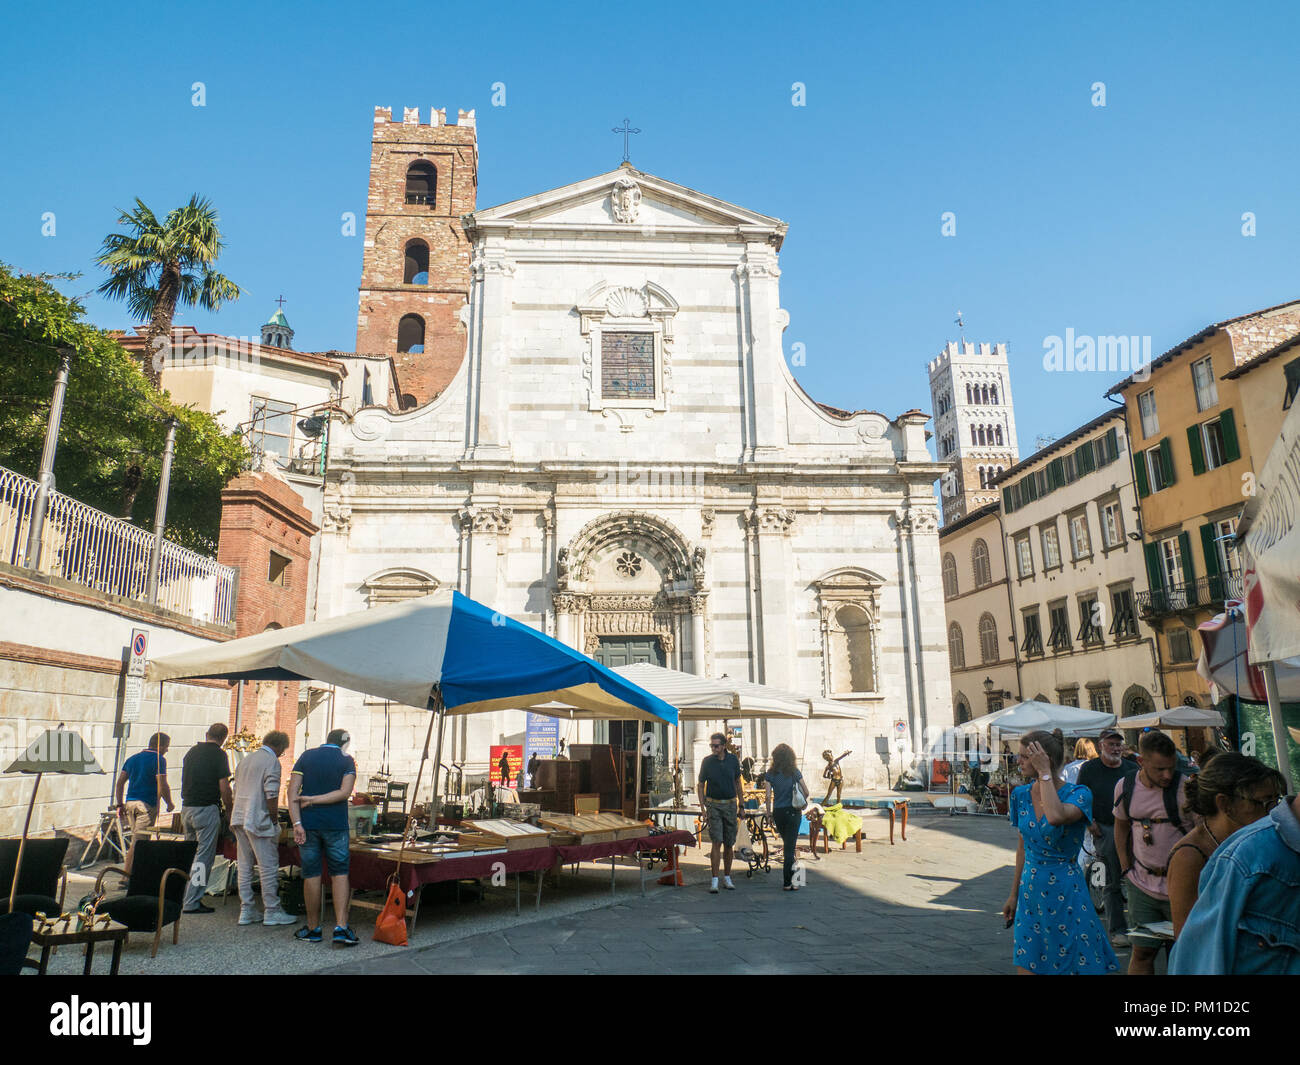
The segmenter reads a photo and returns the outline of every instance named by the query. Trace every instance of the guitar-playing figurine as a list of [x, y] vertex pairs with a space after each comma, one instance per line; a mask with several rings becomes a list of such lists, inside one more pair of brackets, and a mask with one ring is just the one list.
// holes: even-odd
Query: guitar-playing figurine
[[830, 804], [832, 791], [835, 795], [835, 804], [841, 803], [843, 781], [843, 773], [839, 765], [842, 760], [850, 755], [852, 751], [846, 751], [837, 758], [832, 759], [832, 751], [828, 749], [822, 752], [822, 756], [827, 763], [822, 775], [828, 782], [826, 797], [822, 800], [822, 805]]

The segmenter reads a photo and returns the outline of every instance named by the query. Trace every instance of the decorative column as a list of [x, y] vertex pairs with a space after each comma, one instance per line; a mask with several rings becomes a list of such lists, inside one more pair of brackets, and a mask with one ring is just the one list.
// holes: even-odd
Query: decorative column
[[776, 249], [768, 243], [747, 243], [745, 260], [737, 270], [747, 289], [748, 353], [750, 419], [751, 437], [747, 442], [751, 458], [769, 457], [780, 451], [784, 443], [781, 431], [782, 411], [779, 392], [780, 362], [782, 358], [781, 336], [786, 319], [779, 306], [779, 271]]
[[707, 674], [707, 664], [705, 650], [705, 611], [707, 603], [707, 593], [698, 593], [690, 596], [689, 602], [693, 664], [693, 672], [697, 675], [703, 676]]
[[508, 535], [513, 518], [512, 509], [495, 505], [473, 505], [460, 511], [462, 535], [468, 537], [468, 596], [485, 605], [496, 607], [498, 602], [499, 538]]
[[790, 555], [790, 530], [796, 518], [795, 512], [788, 508], [760, 503], [748, 512], [755, 535], [757, 562], [757, 580], [761, 623], [762, 683], [785, 688], [791, 687], [793, 675], [791, 628], [792, 610], [790, 590], [790, 575], [793, 571]]
[[473, 459], [490, 459], [508, 457], [510, 450], [507, 411], [507, 390], [504, 386], [509, 374], [507, 347], [515, 265], [505, 258], [504, 250], [481, 243], [476, 247], [471, 265], [473, 291], [476, 298], [476, 311], [471, 314], [471, 369], [468, 438], [471, 443], [469, 457]]
[[553, 597], [553, 607], [555, 612], [557, 628], [556, 638], [562, 643], [573, 648], [578, 648], [579, 635], [576, 630], [577, 615], [581, 612], [580, 597], [568, 592], [554, 592]]

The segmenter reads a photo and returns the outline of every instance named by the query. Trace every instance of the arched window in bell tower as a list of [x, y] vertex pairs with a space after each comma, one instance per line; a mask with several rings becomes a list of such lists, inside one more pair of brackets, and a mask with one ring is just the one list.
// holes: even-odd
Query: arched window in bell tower
[[404, 284], [428, 285], [429, 247], [425, 241], [418, 239], [413, 239], [407, 243], [405, 251], [404, 274]]
[[419, 315], [409, 314], [402, 317], [398, 326], [397, 348], [398, 352], [424, 353], [425, 331], [425, 322]]
[[423, 160], [412, 163], [407, 169], [405, 189], [405, 203], [413, 205], [423, 205], [434, 206], [436, 199], [437, 173], [432, 163]]

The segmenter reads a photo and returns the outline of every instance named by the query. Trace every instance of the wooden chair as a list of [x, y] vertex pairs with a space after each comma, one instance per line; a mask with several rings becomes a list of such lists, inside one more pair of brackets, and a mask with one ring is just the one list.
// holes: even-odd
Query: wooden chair
[[102, 891], [104, 878], [111, 872], [128, 879], [125, 896], [105, 902], [99, 909], [132, 931], [154, 932], [151, 957], [156, 957], [163, 929], [169, 924], [173, 926], [173, 943], [177, 944], [184, 897], [198, 844], [194, 841], [167, 841], [142, 839], [136, 842], [132, 872], [128, 875], [122, 868], [110, 867], [101, 872], [95, 884], [95, 892]]
[[[14, 910], [31, 916], [39, 911], [53, 918], [62, 913], [67, 883], [67, 872], [63, 864], [70, 841], [67, 837], [47, 839], [28, 839], [23, 848], [22, 864]], [[8, 913], [9, 894], [12, 889], [20, 839], [2, 839], [0, 843], [0, 914]]]

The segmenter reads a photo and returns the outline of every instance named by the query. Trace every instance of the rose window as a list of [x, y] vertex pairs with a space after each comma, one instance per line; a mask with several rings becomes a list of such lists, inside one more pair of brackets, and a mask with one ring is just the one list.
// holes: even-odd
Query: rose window
[[635, 578], [641, 570], [643, 563], [642, 559], [632, 551], [623, 551], [616, 560], [616, 568], [619, 574], [629, 579]]

